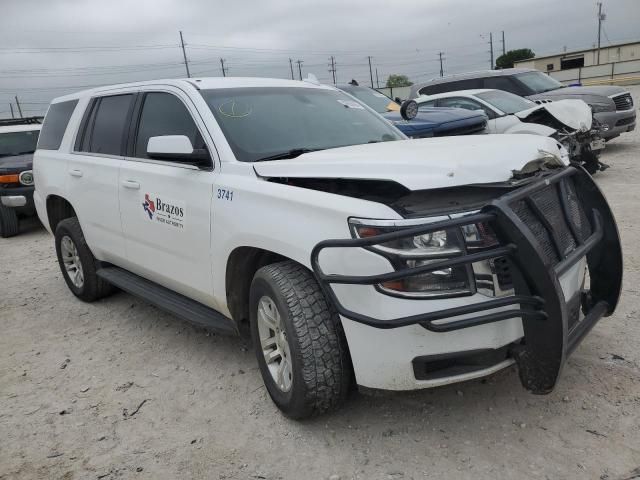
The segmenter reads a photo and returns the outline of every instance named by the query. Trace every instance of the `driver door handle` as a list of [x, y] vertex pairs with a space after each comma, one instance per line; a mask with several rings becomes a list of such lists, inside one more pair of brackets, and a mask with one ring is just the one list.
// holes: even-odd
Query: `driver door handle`
[[78, 178], [83, 176], [83, 172], [81, 170], [75, 169], [69, 170], [69, 174], [74, 177], [78, 177]]
[[131, 180], [125, 180], [121, 182], [124, 188], [132, 189], [136, 190], [140, 188], [140, 184], [138, 182]]

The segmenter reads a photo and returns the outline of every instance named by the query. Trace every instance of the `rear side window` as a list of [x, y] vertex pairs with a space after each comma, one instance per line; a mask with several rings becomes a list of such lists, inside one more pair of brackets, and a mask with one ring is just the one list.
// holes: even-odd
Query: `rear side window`
[[72, 100], [70, 101], [56, 103], [51, 105], [46, 115], [43, 126], [40, 134], [37, 149], [54, 150], [59, 149], [65, 131], [71, 116], [79, 100]]
[[188, 137], [195, 149], [204, 149], [204, 142], [190, 113], [180, 99], [170, 93], [158, 92], [146, 93], [143, 103], [135, 146], [134, 156], [140, 158], [147, 158], [147, 147], [149, 138], [156, 136], [175, 135], [183, 135]]
[[521, 94], [520, 90], [510, 77], [502, 76], [497, 76], [493, 77], [489, 77], [484, 79], [484, 88], [501, 90], [516, 94]]
[[122, 155], [125, 139], [125, 134], [134, 98], [133, 94], [120, 95], [101, 97], [95, 100], [91, 106], [91, 110], [82, 137], [79, 150], [86, 152], [116, 155]]
[[429, 95], [454, 91], [472, 89], [482, 88], [482, 79], [476, 79], [456, 80], [423, 87], [419, 90], [419, 95]]

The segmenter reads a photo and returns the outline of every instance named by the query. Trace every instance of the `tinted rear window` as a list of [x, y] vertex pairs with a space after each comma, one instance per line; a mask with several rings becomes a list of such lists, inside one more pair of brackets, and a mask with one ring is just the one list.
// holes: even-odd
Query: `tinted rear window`
[[475, 78], [477, 79], [454, 80], [447, 82], [430, 85], [423, 87], [419, 90], [419, 95], [431, 95], [435, 94], [461, 90], [474, 89], [482, 88], [482, 78]]
[[52, 104], [47, 112], [41, 132], [39, 136], [38, 149], [55, 150], [59, 148], [65, 131], [71, 116], [79, 100], [68, 101]]
[[[88, 152], [117, 155], [122, 153], [124, 139], [124, 135], [130, 110], [134, 96], [130, 94], [101, 97], [96, 107], [97, 109], [93, 121], [93, 125], [87, 125], [91, 129]], [[87, 146], [83, 144], [84, 149]]]

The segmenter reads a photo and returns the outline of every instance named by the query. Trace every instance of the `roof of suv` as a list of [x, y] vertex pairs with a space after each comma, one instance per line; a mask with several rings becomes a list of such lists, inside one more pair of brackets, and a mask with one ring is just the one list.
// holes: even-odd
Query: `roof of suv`
[[411, 88], [411, 96], [414, 97], [418, 90], [426, 86], [447, 83], [460, 80], [501, 76], [506, 76], [535, 71], [535, 69], [525, 68], [507, 68], [509, 69], [493, 70], [483, 70], [449, 75], [442, 77], [436, 77], [419, 84], [414, 84]]
[[198, 77], [199, 78], [163, 79], [122, 84], [108, 85], [94, 88], [55, 98], [51, 103], [56, 103], [69, 100], [73, 100], [78, 98], [125, 88], [131, 88], [158, 85], [167, 85], [181, 87], [187, 86], [192, 86], [198, 89], [214, 89], [233, 88], [256, 87], [291, 87], [329, 89], [333, 89], [333, 87], [314, 83], [310, 81], [303, 81], [283, 79], [254, 77]]

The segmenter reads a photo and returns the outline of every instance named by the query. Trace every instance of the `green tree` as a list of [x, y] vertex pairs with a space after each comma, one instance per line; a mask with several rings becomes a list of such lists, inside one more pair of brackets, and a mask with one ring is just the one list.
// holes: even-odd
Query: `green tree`
[[388, 77], [386, 84], [386, 88], [391, 88], [411, 86], [413, 84], [406, 75], [393, 74]]
[[511, 50], [500, 56], [496, 60], [496, 68], [511, 68], [514, 66], [514, 62], [522, 60], [530, 59], [535, 57], [535, 53], [531, 49], [527, 48], [523, 48], [521, 49]]

